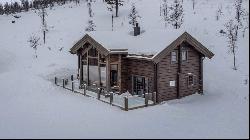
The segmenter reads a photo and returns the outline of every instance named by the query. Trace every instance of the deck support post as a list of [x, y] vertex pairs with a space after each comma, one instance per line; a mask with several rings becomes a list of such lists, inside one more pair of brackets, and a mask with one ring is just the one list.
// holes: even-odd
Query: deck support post
[[63, 88], [65, 88], [65, 79], [63, 79]]
[[55, 77], [55, 85], [57, 85], [57, 77]]
[[124, 107], [125, 111], [128, 111], [128, 97], [124, 97]]
[[72, 92], [74, 92], [74, 82], [72, 80]]
[[88, 85], [84, 84], [84, 96], [86, 96], [86, 90], [87, 86]]
[[113, 100], [113, 92], [110, 92], [110, 103], [112, 106]]
[[149, 94], [147, 93], [145, 93], [145, 105], [147, 108], [149, 99]]

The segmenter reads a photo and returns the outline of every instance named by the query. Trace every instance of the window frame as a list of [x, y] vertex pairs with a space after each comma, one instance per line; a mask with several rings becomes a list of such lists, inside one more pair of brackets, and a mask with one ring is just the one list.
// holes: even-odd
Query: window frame
[[[170, 59], [171, 63], [171, 64], [175, 64], [178, 63], [178, 53], [175, 49], [174, 51], [171, 51], [170, 56], [171, 61]], [[176, 55], [175, 54], [176, 58], [174, 62], [172, 58], [174, 57], [172, 57], [173, 55], [171, 54], [175, 53]]]
[[[195, 86], [195, 75], [191, 74], [187, 76], [187, 81], [188, 87], [192, 87]], [[192, 77], [192, 82], [190, 82], [190, 77]]]
[[[183, 49], [181, 52], [181, 58], [182, 62], [188, 62], [188, 50], [187, 49]], [[183, 60], [183, 52], [186, 52], [186, 55], [185, 60]]]

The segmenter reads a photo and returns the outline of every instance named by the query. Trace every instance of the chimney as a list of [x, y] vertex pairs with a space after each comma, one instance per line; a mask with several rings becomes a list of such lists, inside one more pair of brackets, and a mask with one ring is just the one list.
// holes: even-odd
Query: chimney
[[136, 23], [136, 26], [134, 28], [134, 36], [140, 35], [140, 28], [138, 23]]

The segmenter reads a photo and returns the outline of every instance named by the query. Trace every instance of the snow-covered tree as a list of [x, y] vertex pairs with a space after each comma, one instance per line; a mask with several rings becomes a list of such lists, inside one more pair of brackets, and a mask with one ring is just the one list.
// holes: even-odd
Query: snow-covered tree
[[228, 42], [229, 52], [233, 54], [233, 69], [236, 70], [237, 70], [236, 61], [236, 55], [237, 43], [236, 45], [237, 41], [237, 37], [238, 39], [237, 33], [238, 31], [237, 24], [235, 24], [233, 20], [231, 20], [225, 24], [226, 31], [225, 34], [226, 38], [227, 36]]
[[4, 9], [1, 3], [0, 4], [0, 15], [3, 15], [4, 13]]
[[88, 32], [95, 31], [95, 29], [96, 25], [94, 23], [92, 19], [88, 20], [86, 29], [84, 30]]
[[[242, 7], [243, 1], [241, 0], [235, 0], [234, 6], [235, 4], [235, 9], [236, 13], [235, 18], [237, 22], [237, 31], [240, 31], [238, 30], [243, 29], [243, 38], [245, 34], [245, 30], [249, 27], [248, 23], [249, 25], [249, 14], [247, 10], [246, 10]], [[244, 22], [246, 23], [244, 26]], [[238, 35], [238, 32], [237, 33]]]
[[29, 1], [27, 0], [21, 0], [22, 5], [22, 9], [24, 9], [26, 11], [30, 10], [29, 9]]
[[118, 17], [118, 14], [119, 6], [123, 6], [124, 1], [120, 0], [104, 0], [109, 6], [108, 5], [108, 10], [113, 11], [113, 8], [115, 8], [116, 13], [116, 17]]
[[129, 19], [129, 24], [131, 24], [134, 28], [136, 25], [137, 22], [138, 24], [138, 18], [141, 18], [139, 15], [138, 11], [137, 11], [134, 3], [132, 3], [132, 7], [128, 17], [130, 20]]
[[167, 24], [169, 21], [170, 20], [169, 15], [169, 9], [168, 5], [167, 0], [163, 0], [163, 3], [161, 7], [161, 13], [163, 14], [161, 14], [163, 17], [165, 24], [166, 27], [167, 25]]
[[34, 49], [35, 53], [35, 58], [37, 58], [37, 47], [39, 46], [39, 42], [40, 38], [34, 35], [33, 35], [29, 38], [28, 42], [30, 43], [30, 47]]
[[8, 2], [7, 1], [4, 5], [4, 11], [6, 15], [7, 13], [7, 15], [11, 13], [11, 8]]
[[176, 29], [180, 28], [183, 23], [183, 18], [184, 16], [182, 4], [184, 4], [179, 0], [174, 0], [174, 3], [171, 5], [170, 10], [171, 10], [169, 18], [170, 18], [169, 20], [170, 22], [174, 27]]

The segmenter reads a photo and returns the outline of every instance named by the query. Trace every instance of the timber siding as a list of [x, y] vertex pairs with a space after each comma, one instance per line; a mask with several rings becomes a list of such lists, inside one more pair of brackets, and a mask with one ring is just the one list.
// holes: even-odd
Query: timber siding
[[[174, 99], [190, 95], [195, 93], [199, 91], [200, 86], [199, 84], [201, 76], [200, 65], [200, 55], [192, 46], [185, 44], [186, 45], [182, 48], [188, 51], [188, 56], [187, 61], [182, 62], [180, 66], [181, 67], [181, 71], [179, 85], [180, 88], [179, 97], [177, 92], [178, 84], [178, 79], [177, 81], [178, 75], [178, 63], [171, 63], [171, 53], [168, 54], [159, 62], [158, 67], [158, 79], [157, 83], [158, 87], [158, 102]], [[195, 80], [195, 84], [192, 86], [188, 86], [188, 75], [190, 74], [194, 75]], [[171, 87], [170, 85], [170, 81], [176, 81], [175, 87]], [[172, 51], [174, 51], [178, 52], [178, 48]]]
[[154, 87], [154, 65], [152, 61], [142, 60], [134, 59], [130, 59], [128, 58], [123, 60], [124, 65], [123, 66], [123, 72], [121, 73], [125, 73], [127, 74], [123, 76], [124, 80], [123, 78], [123, 92], [128, 91], [131, 93], [132, 93], [132, 75], [140, 76], [148, 78], [148, 88], [150, 93], [155, 92], [153, 91]]

